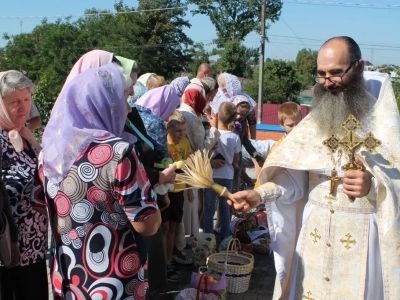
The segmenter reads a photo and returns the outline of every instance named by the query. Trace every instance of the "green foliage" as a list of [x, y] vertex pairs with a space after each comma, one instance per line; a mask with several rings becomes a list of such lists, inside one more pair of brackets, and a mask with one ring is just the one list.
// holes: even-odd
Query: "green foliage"
[[[270, 60], [265, 62], [264, 73], [264, 83], [262, 97], [264, 103], [282, 103], [297, 96], [301, 89], [301, 84], [294, 63], [281, 60]], [[256, 69], [253, 75], [253, 79], [244, 87], [244, 91], [246, 92], [256, 100], [258, 97], [258, 90], [259, 86], [258, 82], [259, 70]]]
[[[207, 15], [215, 27], [217, 35], [216, 43], [217, 48], [213, 50], [212, 54], [220, 56], [214, 68], [218, 72], [228, 72], [240, 76], [251, 77], [254, 67], [258, 62], [259, 53], [257, 49], [246, 48], [241, 43], [249, 33], [255, 31], [259, 32], [261, 28], [261, 0], [234, 1], [218, 0], [187, 0], [187, 3], [197, 5], [196, 9], [192, 10], [192, 14], [200, 14]], [[273, 23], [278, 20], [281, 12], [282, 4], [282, 0], [266, 0], [266, 8], [265, 12], [267, 24]]]
[[[41, 24], [35, 27], [32, 32], [15, 35], [3, 35], [7, 42], [6, 46], [0, 51], [0, 70], [15, 69], [23, 72], [36, 84], [36, 91], [34, 97], [40, 112], [44, 125], [48, 121], [49, 113], [68, 74], [73, 65], [81, 55], [93, 49], [103, 49], [138, 61], [143, 73], [150, 71], [164, 76], [168, 78], [183, 70], [191, 60], [192, 54], [189, 47], [194, 43], [183, 32], [184, 27], [190, 27], [190, 23], [183, 19], [185, 11], [181, 9], [157, 10], [137, 13], [135, 8], [125, 6], [122, 1], [115, 4], [114, 9], [121, 14], [112, 13], [108, 11], [100, 11], [93, 8], [85, 11], [87, 15], [72, 23], [69, 18], [50, 23], [45, 18]], [[138, 10], [145, 10], [178, 6], [182, 6], [180, 0], [143, 0], [139, 2]]]
[[400, 82], [394, 82], [393, 84], [393, 88], [399, 110], [400, 112]]
[[303, 87], [306, 87], [314, 84], [314, 81], [313, 76], [317, 67], [317, 59], [318, 51], [309, 49], [303, 48], [297, 54], [295, 62], [296, 64], [296, 68], [299, 74], [299, 77]]
[[[246, 36], [251, 32], [260, 30], [261, 14], [261, 0], [232, 1], [219, 0], [189, 0], [186, 2], [197, 5], [196, 9], [191, 12], [194, 14], [202, 14], [208, 16], [215, 27], [217, 34], [217, 43], [219, 47], [228, 40], [236, 40], [243, 41]], [[267, 23], [273, 23], [278, 20], [281, 12], [282, 4], [282, 0], [266, 0], [266, 17]]]
[[219, 56], [219, 58], [214, 67], [215, 71], [218, 73], [223, 72], [227, 72], [233, 74], [240, 77], [244, 76], [247, 77], [251, 77], [253, 70], [253, 66], [258, 63], [259, 53], [257, 49], [253, 49], [245, 47], [239, 40], [234, 40], [232, 41], [227, 41], [221, 49], [214, 49], [212, 53]]
[[200, 43], [195, 45], [194, 46], [190, 51], [191, 51], [192, 61], [189, 63], [187, 71], [191, 73], [194, 77], [197, 73], [197, 70], [201, 63], [206, 63], [210, 64], [210, 60], [209, 57], [212, 54], [205, 50], [204, 45], [205, 44]]

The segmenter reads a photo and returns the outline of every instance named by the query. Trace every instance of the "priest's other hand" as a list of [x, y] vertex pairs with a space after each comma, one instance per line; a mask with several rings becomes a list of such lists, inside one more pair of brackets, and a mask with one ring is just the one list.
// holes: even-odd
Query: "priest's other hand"
[[259, 193], [257, 191], [253, 190], [243, 190], [245, 191], [240, 191], [232, 195], [233, 199], [238, 203], [234, 203], [234, 202], [230, 200], [227, 200], [229, 205], [233, 206], [235, 210], [241, 211], [245, 212], [250, 210], [250, 209], [258, 206], [261, 202], [261, 197]]
[[355, 158], [356, 163], [361, 166], [362, 166], [362, 170], [347, 170], [344, 175], [343, 184], [343, 191], [346, 195], [351, 196], [358, 198], [364, 197], [369, 193], [371, 186], [371, 182], [370, 173], [366, 172], [365, 168], [359, 158]]

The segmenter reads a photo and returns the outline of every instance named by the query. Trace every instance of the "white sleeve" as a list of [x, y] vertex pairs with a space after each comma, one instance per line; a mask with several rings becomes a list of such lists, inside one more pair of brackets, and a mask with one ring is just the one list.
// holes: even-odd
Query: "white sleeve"
[[268, 182], [255, 189], [260, 195], [263, 203], [275, 201], [280, 201], [286, 204], [290, 204], [302, 198], [307, 190], [308, 178], [308, 172], [304, 171], [288, 169], [281, 169], [281, 170], [274, 179], [273, 182]]

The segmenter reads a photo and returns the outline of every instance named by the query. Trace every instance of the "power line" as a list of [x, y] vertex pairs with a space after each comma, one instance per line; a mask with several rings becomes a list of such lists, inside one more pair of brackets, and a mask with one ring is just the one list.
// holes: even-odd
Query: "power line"
[[141, 10], [137, 10], [118, 12], [104, 12], [76, 15], [61, 15], [39, 16], [0, 16], [0, 19], [24, 19], [31, 18], [29, 19], [36, 18], [48, 18], [46, 19], [54, 18], [58, 18], [77, 17], [81, 17], [85, 16], [86, 17], [90, 16], [109, 15], [125, 14], [146, 12], [161, 11], [179, 9], [187, 9], [187, 6], [178, 6], [180, 7], [161, 8], [155, 9]]
[[281, 17], [280, 19], [283, 21], [292, 32], [296, 37], [299, 41], [300, 40], [305, 47], [308, 48], [308, 47], [304, 42], [303, 40], [299, 38], [295, 32], [293, 30], [283, 18]]
[[281, 2], [284, 2], [282, 3], [301, 4], [311, 5], [328, 6], [332, 6], [347, 7], [352, 8], [377, 9], [396, 10], [400, 9], [400, 5], [380, 4], [370, 4], [362, 3], [340, 2], [330, 2], [307, 0], [286, 0]]

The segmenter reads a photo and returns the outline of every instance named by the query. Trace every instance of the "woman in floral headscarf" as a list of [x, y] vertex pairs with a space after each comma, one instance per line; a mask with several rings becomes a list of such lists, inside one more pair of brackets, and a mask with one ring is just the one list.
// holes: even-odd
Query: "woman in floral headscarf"
[[178, 77], [171, 81], [170, 85], [171, 87], [180, 98], [181, 98], [186, 88], [190, 83], [190, 81], [188, 77], [186, 76], [181, 76], [183, 77]]
[[131, 144], [120, 138], [128, 111], [124, 90], [131, 85], [130, 78], [117, 68], [116, 64], [108, 64], [102, 67], [89, 69], [79, 74], [66, 85], [55, 104], [49, 121], [43, 136], [43, 152], [39, 159], [39, 163], [41, 178], [44, 183], [46, 197], [55, 244], [55, 253], [51, 276], [55, 298], [92, 299], [96, 298], [123, 299], [130, 297], [137, 299], [148, 299], [147, 264], [147, 241], [144, 236], [154, 235], [162, 221], [148, 178]]

